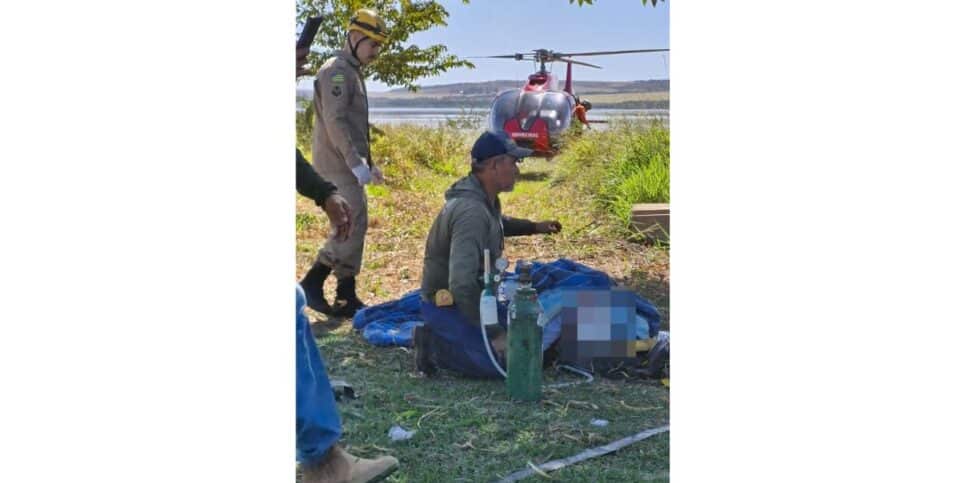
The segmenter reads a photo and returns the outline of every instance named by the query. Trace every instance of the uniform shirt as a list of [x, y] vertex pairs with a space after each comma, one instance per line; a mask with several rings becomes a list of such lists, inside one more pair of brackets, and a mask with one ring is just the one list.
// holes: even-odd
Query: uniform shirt
[[320, 175], [338, 185], [357, 182], [351, 170], [369, 160], [370, 156], [368, 121], [368, 103], [366, 89], [358, 60], [345, 48], [323, 64], [314, 82], [314, 97], [315, 119], [313, 130], [313, 164]]

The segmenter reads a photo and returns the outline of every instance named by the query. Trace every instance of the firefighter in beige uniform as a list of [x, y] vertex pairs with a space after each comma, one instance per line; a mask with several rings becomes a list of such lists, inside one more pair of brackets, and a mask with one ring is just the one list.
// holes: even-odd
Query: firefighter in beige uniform
[[[376, 58], [386, 37], [385, 24], [377, 13], [369, 9], [360, 9], [353, 16], [348, 27], [347, 40], [344, 48], [322, 66], [315, 80], [314, 91], [315, 118], [312, 151], [313, 165], [320, 175], [336, 185], [340, 194], [348, 200], [353, 218], [351, 231], [347, 240], [341, 242], [331, 235], [319, 252], [316, 262], [300, 282], [306, 294], [308, 306], [315, 310], [337, 316], [351, 317], [359, 309], [365, 306], [356, 295], [356, 278], [361, 268], [365, 236], [367, 229], [367, 202], [364, 184], [383, 182], [381, 171], [372, 163], [370, 156], [367, 94], [361, 68]], [[337, 279], [336, 299], [330, 307], [323, 295], [324, 281], [333, 272]]]

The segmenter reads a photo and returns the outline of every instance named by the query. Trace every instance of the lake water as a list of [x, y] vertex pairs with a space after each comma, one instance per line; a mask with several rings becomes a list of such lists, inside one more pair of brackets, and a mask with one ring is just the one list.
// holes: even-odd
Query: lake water
[[[468, 120], [477, 119], [483, 124], [486, 120], [488, 109], [431, 108], [370, 108], [370, 122], [374, 124], [397, 124], [408, 123], [433, 126], [452, 120]], [[633, 120], [658, 119], [667, 122], [669, 117], [668, 109], [592, 109], [588, 114], [588, 121], [601, 120], [610, 121], [625, 118]], [[607, 124], [600, 124], [602, 128]]]
[[[435, 126], [448, 121], [478, 120], [482, 127], [490, 110], [482, 108], [467, 109], [455, 108], [440, 108], [429, 107], [425, 108], [373, 108], [369, 109], [370, 124], [403, 124], [408, 123], [427, 126]], [[613, 109], [599, 108], [588, 111], [588, 120], [612, 121], [621, 119], [640, 120], [658, 119], [667, 124], [670, 112], [666, 109]], [[606, 123], [594, 124], [595, 129], [606, 128]]]

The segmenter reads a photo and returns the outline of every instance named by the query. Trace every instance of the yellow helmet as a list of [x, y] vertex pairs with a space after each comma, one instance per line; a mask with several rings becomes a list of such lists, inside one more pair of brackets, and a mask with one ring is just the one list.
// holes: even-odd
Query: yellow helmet
[[371, 9], [359, 9], [352, 16], [348, 27], [348, 31], [355, 30], [376, 41], [382, 43], [386, 41], [387, 30], [385, 23], [379, 14]]

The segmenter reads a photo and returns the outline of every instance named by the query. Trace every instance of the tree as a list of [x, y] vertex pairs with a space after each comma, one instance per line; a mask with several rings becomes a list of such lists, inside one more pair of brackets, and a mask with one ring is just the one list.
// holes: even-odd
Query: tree
[[359, 8], [372, 8], [382, 15], [386, 23], [389, 34], [379, 57], [365, 69], [364, 74], [388, 85], [402, 85], [415, 92], [420, 87], [414, 83], [420, 78], [434, 76], [457, 67], [475, 67], [472, 63], [449, 53], [444, 45], [437, 44], [422, 48], [406, 43], [411, 34], [434, 27], [446, 26], [448, 11], [435, 1], [400, 0], [297, 0], [297, 20], [302, 24], [308, 17], [322, 16], [323, 20], [313, 45], [321, 47], [328, 52], [324, 56], [313, 52], [308, 58], [312, 70], [317, 70], [325, 60], [343, 47], [346, 39], [346, 27], [352, 14]]

